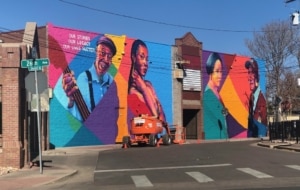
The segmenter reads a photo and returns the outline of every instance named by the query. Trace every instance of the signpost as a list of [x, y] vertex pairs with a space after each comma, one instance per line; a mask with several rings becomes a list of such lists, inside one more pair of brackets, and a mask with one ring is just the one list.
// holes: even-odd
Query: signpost
[[49, 60], [48, 58], [36, 59], [36, 50], [33, 46], [32, 51], [32, 55], [33, 59], [29, 59], [21, 60], [21, 68], [28, 68], [29, 71], [34, 71], [35, 77], [35, 87], [37, 98], [36, 97], [37, 110], [37, 114], [38, 132], [39, 152], [39, 161], [40, 171], [41, 175], [43, 173], [42, 166], [43, 164], [42, 159], [41, 140], [40, 118], [40, 114], [41, 110], [40, 105], [40, 101], [38, 85], [38, 80], [37, 71], [41, 71], [44, 66], [48, 66], [49, 64]]
[[28, 68], [29, 71], [42, 70], [42, 69], [44, 66], [48, 66], [49, 64], [49, 59], [47, 58], [44, 58], [40, 59], [32, 59], [22, 60], [21, 63], [21, 68]]

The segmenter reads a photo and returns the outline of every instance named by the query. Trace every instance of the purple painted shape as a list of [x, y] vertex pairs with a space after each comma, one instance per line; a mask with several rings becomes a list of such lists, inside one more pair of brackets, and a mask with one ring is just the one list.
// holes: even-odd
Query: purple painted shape
[[247, 130], [241, 126], [232, 116], [233, 115], [228, 114], [226, 117], [227, 123], [228, 127], [227, 125], [228, 131], [228, 137], [231, 138]]
[[117, 94], [117, 88], [115, 82], [113, 82], [104, 96], [99, 103], [98, 103], [93, 111], [85, 122], [85, 126], [96, 136], [104, 143], [102, 144], [114, 144], [117, 136], [118, 130], [117, 122], [119, 114], [119, 100]]

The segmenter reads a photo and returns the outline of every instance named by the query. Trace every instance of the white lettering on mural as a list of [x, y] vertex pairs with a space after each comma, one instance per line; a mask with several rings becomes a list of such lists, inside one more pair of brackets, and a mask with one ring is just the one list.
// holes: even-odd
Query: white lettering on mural
[[95, 48], [94, 47], [90, 47], [90, 40], [91, 40], [90, 36], [88, 36], [80, 34], [69, 33], [68, 38], [66, 42], [67, 43], [62, 44], [62, 48], [65, 50], [79, 51], [94, 52], [95, 50]]

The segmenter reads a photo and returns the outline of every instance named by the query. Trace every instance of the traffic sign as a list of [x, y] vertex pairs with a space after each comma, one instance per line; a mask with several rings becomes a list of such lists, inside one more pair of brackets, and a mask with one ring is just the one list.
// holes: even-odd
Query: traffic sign
[[28, 91], [32, 93], [36, 93], [36, 88], [35, 81], [36, 79], [38, 83], [37, 85], [38, 89], [38, 93], [42, 93], [44, 90], [48, 88], [47, 76], [42, 72], [37, 72], [37, 78], [35, 78], [35, 73], [31, 72], [25, 78], [25, 87]]
[[29, 59], [21, 60], [21, 68], [28, 68], [29, 71], [42, 70], [43, 65], [44, 66], [48, 66], [49, 64], [49, 59], [47, 58], [43, 58], [41, 59]]

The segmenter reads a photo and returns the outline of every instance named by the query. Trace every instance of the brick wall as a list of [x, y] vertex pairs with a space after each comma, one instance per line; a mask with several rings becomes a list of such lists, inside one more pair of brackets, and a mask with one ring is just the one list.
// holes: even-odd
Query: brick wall
[[2, 71], [1, 75], [2, 79], [2, 142], [2, 151], [0, 154], [0, 166], [9, 166], [17, 168], [20, 168], [24, 166], [24, 152], [22, 143], [20, 139], [21, 136], [20, 129], [22, 126], [20, 120], [20, 88], [21, 90], [20, 81], [20, 67], [19, 69], [22, 48], [13, 45], [13, 47], [1, 47], [1, 53], [2, 59], [1, 61]]

